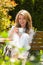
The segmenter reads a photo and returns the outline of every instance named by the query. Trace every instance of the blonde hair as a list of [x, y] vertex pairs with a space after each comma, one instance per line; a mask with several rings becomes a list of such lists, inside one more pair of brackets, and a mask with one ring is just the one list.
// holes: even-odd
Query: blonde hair
[[20, 14], [24, 16], [26, 20], [27, 24], [26, 22], [26, 30], [27, 34], [32, 27], [32, 18], [29, 12], [25, 10], [20, 10], [17, 14], [15, 18], [16, 27], [20, 27], [19, 20], [19, 18], [18, 18]]

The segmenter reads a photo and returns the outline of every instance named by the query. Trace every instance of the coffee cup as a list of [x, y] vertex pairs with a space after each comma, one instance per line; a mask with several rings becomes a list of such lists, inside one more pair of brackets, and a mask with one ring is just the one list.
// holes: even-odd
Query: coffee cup
[[20, 34], [24, 33], [24, 29], [23, 28], [19, 28], [19, 32]]

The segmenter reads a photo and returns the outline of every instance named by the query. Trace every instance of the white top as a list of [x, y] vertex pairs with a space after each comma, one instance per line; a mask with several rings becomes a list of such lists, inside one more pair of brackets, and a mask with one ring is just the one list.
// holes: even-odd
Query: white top
[[[23, 47], [28, 48], [29, 45], [32, 41], [34, 33], [34, 30], [32, 29], [30, 29], [29, 34], [28, 34], [24, 32], [20, 38], [15, 32], [12, 36], [12, 39], [14, 40], [10, 41], [10, 44], [15, 46], [19, 48]], [[8, 35], [10, 35], [15, 26], [12, 26], [11, 30], [10, 30]]]

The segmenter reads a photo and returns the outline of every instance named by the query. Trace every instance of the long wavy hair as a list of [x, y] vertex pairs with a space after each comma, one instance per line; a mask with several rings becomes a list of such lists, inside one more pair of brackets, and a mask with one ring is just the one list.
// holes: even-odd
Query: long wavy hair
[[21, 27], [21, 25], [19, 23], [19, 15], [23, 15], [26, 20], [26, 28], [25, 26], [26, 30], [26, 31], [24, 32], [29, 33], [29, 31], [32, 27], [32, 18], [29, 12], [25, 10], [20, 10], [17, 14], [15, 18], [16, 27]]

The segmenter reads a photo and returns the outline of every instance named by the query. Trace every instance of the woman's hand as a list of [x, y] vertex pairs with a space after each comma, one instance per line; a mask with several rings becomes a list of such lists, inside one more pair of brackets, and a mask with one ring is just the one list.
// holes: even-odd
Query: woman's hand
[[21, 35], [19, 31], [19, 28], [14, 28], [14, 32], [18, 34], [19, 36], [20, 38], [21, 36]]
[[0, 38], [0, 42], [4, 42], [5, 40], [12, 41], [12, 39], [10, 38]]
[[19, 29], [15, 27], [14, 30], [15, 33], [19, 33]]
[[0, 42], [4, 42], [5, 40], [5, 38], [0, 38]]

